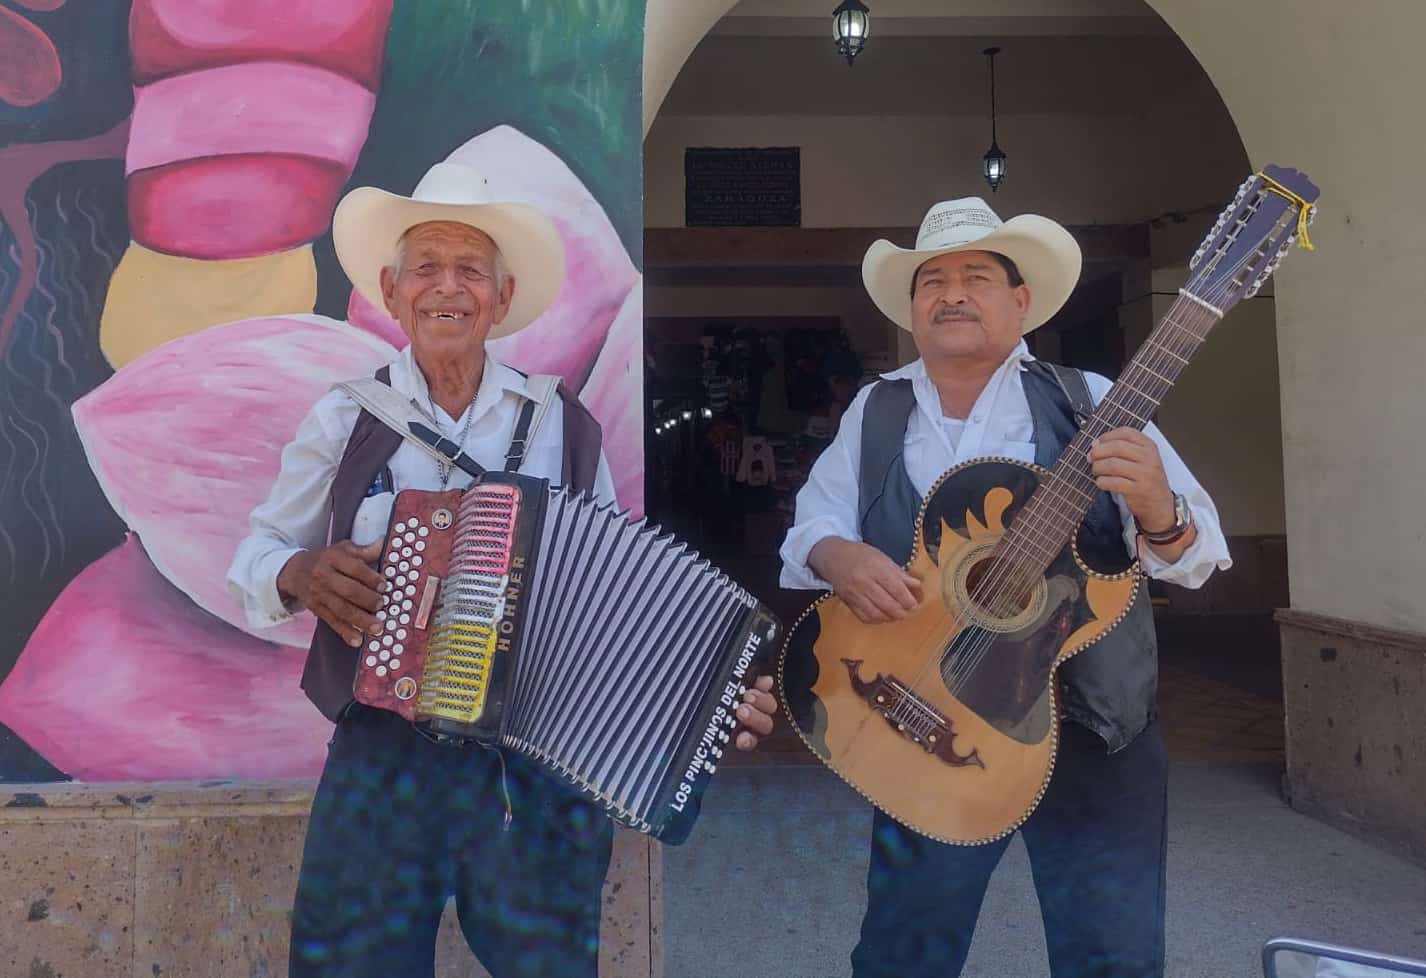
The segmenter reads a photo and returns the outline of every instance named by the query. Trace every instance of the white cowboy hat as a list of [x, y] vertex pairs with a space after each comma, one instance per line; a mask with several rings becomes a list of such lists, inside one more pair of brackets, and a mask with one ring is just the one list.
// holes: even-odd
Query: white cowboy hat
[[478, 171], [462, 163], [444, 162], [433, 165], [408, 198], [371, 187], [355, 188], [337, 205], [332, 222], [334, 246], [339, 262], [356, 289], [377, 309], [385, 309], [379, 271], [393, 259], [399, 239], [413, 226], [430, 221], [451, 221], [467, 224], [487, 234], [499, 247], [506, 269], [516, 282], [508, 315], [490, 331], [489, 339], [508, 335], [528, 325], [553, 302], [562, 284], [565, 269], [563, 244], [552, 220], [534, 207], [521, 203], [492, 201], [487, 179]]
[[1021, 215], [1004, 222], [978, 196], [939, 202], [931, 207], [922, 222], [914, 249], [903, 249], [882, 238], [869, 247], [862, 264], [863, 280], [870, 297], [885, 315], [903, 329], [912, 330], [911, 287], [917, 268], [933, 257], [954, 252], [985, 251], [1000, 253], [1015, 262], [1030, 292], [1031, 299], [1021, 333], [1028, 333], [1052, 317], [1070, 296], [1079, 278], [1083, 256], [1077, 243], [1065, 228], [1052, 220], [1036, 215]]

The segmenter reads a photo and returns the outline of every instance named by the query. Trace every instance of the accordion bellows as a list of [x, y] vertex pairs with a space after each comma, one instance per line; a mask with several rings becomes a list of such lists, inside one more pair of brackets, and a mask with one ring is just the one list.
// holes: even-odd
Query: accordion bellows
[[618, 820], [670, 843], [682, 842], [691, 828], [702, 792], [727, 747], [753, 661], [772, 649], [781, 630], [777, 619], [751, 595], [670, 535], [584, 496], [550, 488], [545, 480], [491, 471], [464, 490], [398, 492], [379, 570], [385, 578], [380, 618], [385, 632], [363, 647], [355, 683], [356, 700], [400, 714], [435, 735], [517, 750], [564, 777]]

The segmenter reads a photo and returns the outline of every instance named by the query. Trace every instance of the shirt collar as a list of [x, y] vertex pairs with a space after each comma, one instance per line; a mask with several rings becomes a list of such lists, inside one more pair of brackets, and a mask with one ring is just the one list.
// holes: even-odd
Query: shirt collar
[[[927, 378], [927, 373], [923, 358], [918, 358], [909, 364], [892, 371], [880, 375], [882, 379], [890, 380], [905, 379], [918, 380]], [[1023, 371], [1025, 363], [1036, 359], [1030, 354], [1026, 342], [1021, 339], [998, 368], [997, 373], [1013, 364]]]
[[[481, 380], [473, 406], [478, 416], [485, 413], [508, 392], [518, 397], [543, 402], [544, 393], [529, 382], [524, 375], [503, 363], [491, 353], [487, 345]], [[391, 365], [391, 379], [393, 388], [405, 395], [424, 413], [430, 413], [429, 387], [425, 377], [416, 363], [411, 346], [407, 345]]]

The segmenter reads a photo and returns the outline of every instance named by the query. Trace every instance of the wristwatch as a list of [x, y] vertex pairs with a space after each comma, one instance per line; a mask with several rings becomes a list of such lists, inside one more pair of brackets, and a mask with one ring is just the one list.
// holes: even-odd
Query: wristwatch
[[1175, 543], [1185, 535], [1192, 524], [1192, 513], [1183, 495], [1175, 492], [1173, 498], [1174, 524], [1165, 530], [1154, 532], [1146, 531], [1136, 517], [1135, 522], [1139, 535], [1151, 544], [1160, 546]]

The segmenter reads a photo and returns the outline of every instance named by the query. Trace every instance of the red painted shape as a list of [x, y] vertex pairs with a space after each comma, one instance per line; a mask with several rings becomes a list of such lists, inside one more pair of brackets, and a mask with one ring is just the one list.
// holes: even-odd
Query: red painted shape
[[58, 54], [51, 40], [44, 32], [24, 18], [0, 6], [0, 100], [21, 107], [29, 107], [47, 99], [57, 91], [62, 81], [62, 71]]
[[269, 154], [246, 154], [185, 161], [132, 173], [127, 184], [129, 214], [133, 239], [151, 250], [200, 259], [226, 259], [250, 257], [286, 250], [313, 240], [325, 231], [337, 197], [346, 181], [346, 169], [338, 164], [304, 157]]
[[353, 78], [373, 91], [377, 89], [393, 0], [241, 0], [134, 0], [130, 16], [130, 38], [134, 81], [141, 85], [166, 76], [215, 66], [265, 60], [291, 60], [316, 65]]

